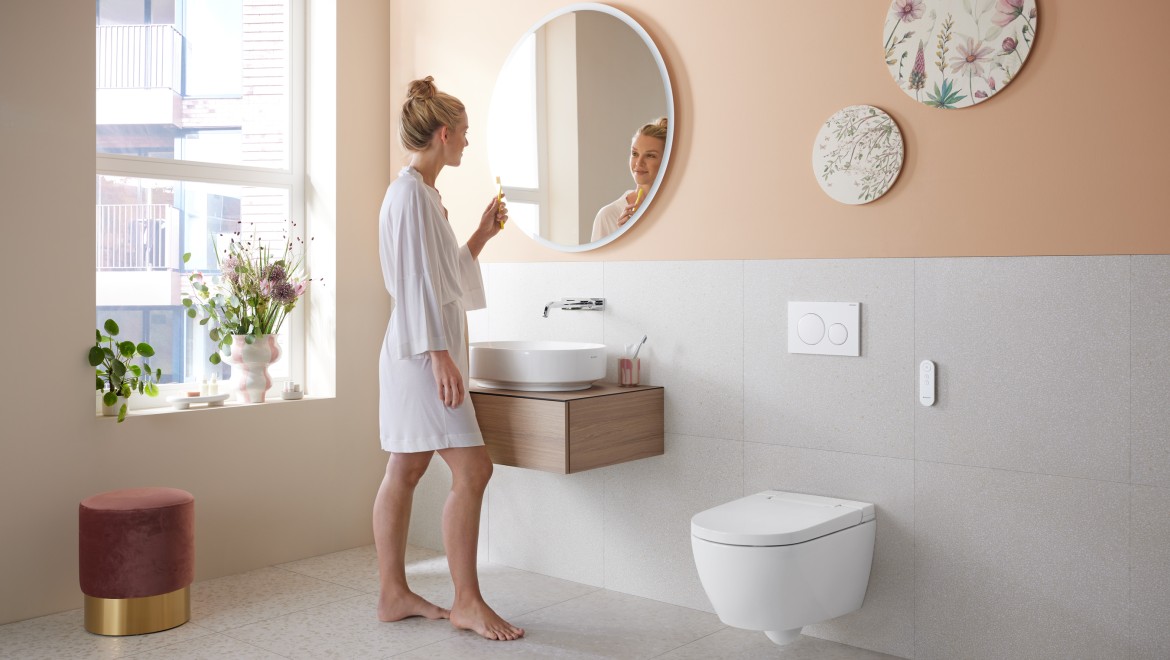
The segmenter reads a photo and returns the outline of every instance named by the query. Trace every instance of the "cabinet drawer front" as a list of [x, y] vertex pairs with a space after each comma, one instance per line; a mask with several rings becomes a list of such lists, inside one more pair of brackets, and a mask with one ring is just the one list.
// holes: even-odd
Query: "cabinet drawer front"
[[472, 400], [485, 442], [493, 463], [565, 474], [568, 469], [566, 415], [564, 402], [495, 395], [472, 393]]
[[660, 388], [569, 401], [569, 472], [573, 473], [642, 458], [664, 454], [664, 391]]

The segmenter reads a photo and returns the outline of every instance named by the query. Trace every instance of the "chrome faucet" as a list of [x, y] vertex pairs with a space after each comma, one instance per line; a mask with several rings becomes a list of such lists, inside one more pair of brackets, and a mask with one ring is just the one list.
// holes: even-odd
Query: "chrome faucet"
[[566, 310], [603, 310], [605, 305], [605, 298], [565, 298], [558, 301], [554, 301], [545, 305], [543, 313], [543, 317], [547, 319], [549, 310], [555, 308], [560, 308]]

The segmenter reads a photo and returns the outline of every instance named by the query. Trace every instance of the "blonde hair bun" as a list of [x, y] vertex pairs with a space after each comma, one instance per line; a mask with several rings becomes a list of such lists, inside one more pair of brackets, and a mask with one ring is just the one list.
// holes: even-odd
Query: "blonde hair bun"
[[434, 98], [437, 92], [437, 88], [434, 83], [434, 79], [431, 75], [424, 78], [412, 81], [409, 86], [408, 91], [409, 100], [426, 100]]
[[667, 135], [668, 122], [668, 118], [664, 116], [651, 121], [644, 125], [635, 133], [635, 137], [640, 134], [649, 137], [665, 140]]
[[407, 150], [416, 152], [425, 150], [429, 145], [436, 130], [443, 126], [454, 129], [465, 114], [465, 107], [458, 99], [437, 89], [432, 75], [411, 82], [408, 88], [407, 98], [403, 105], [399, 123], [400, 140]]

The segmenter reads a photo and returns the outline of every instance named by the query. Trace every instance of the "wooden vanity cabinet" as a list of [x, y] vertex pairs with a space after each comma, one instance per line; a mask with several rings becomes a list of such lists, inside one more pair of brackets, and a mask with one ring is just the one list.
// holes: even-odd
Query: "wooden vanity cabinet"
[[664, 389], [656, 386], [619, 387], [613, 384], [599, 383], [586, 390], [571, 392], [533, 392], [480, 388], [472, 388], [471, 395], [477, 418], [493, 463], [563, 474], [568, 474], [664, 454]]

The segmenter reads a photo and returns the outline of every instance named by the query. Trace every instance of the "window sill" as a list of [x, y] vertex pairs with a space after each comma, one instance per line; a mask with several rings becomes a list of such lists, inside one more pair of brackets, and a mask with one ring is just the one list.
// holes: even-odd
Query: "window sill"
[[[272, 404], [288, 404], [331, 399], [333, 397], [304, 395], [301, 399], [283, 399], [277, 391], [274, 395], [268, 395], [264, 403], [247, 403], [230, 400], [224, 402], [220, 405], [212, 406], [199, 403], [190, 404], [188, 408], [179, 409], [170, 404], [146, 408], [131, 409], [127, 411], [126, 418], [155, 416], [176, 413], [195, 413], [209, 411], [265, 406]], [[98, 408], [95, 416], [99, 419], [106, 419], [116, 422], [117, 416], [104, 416]]]

